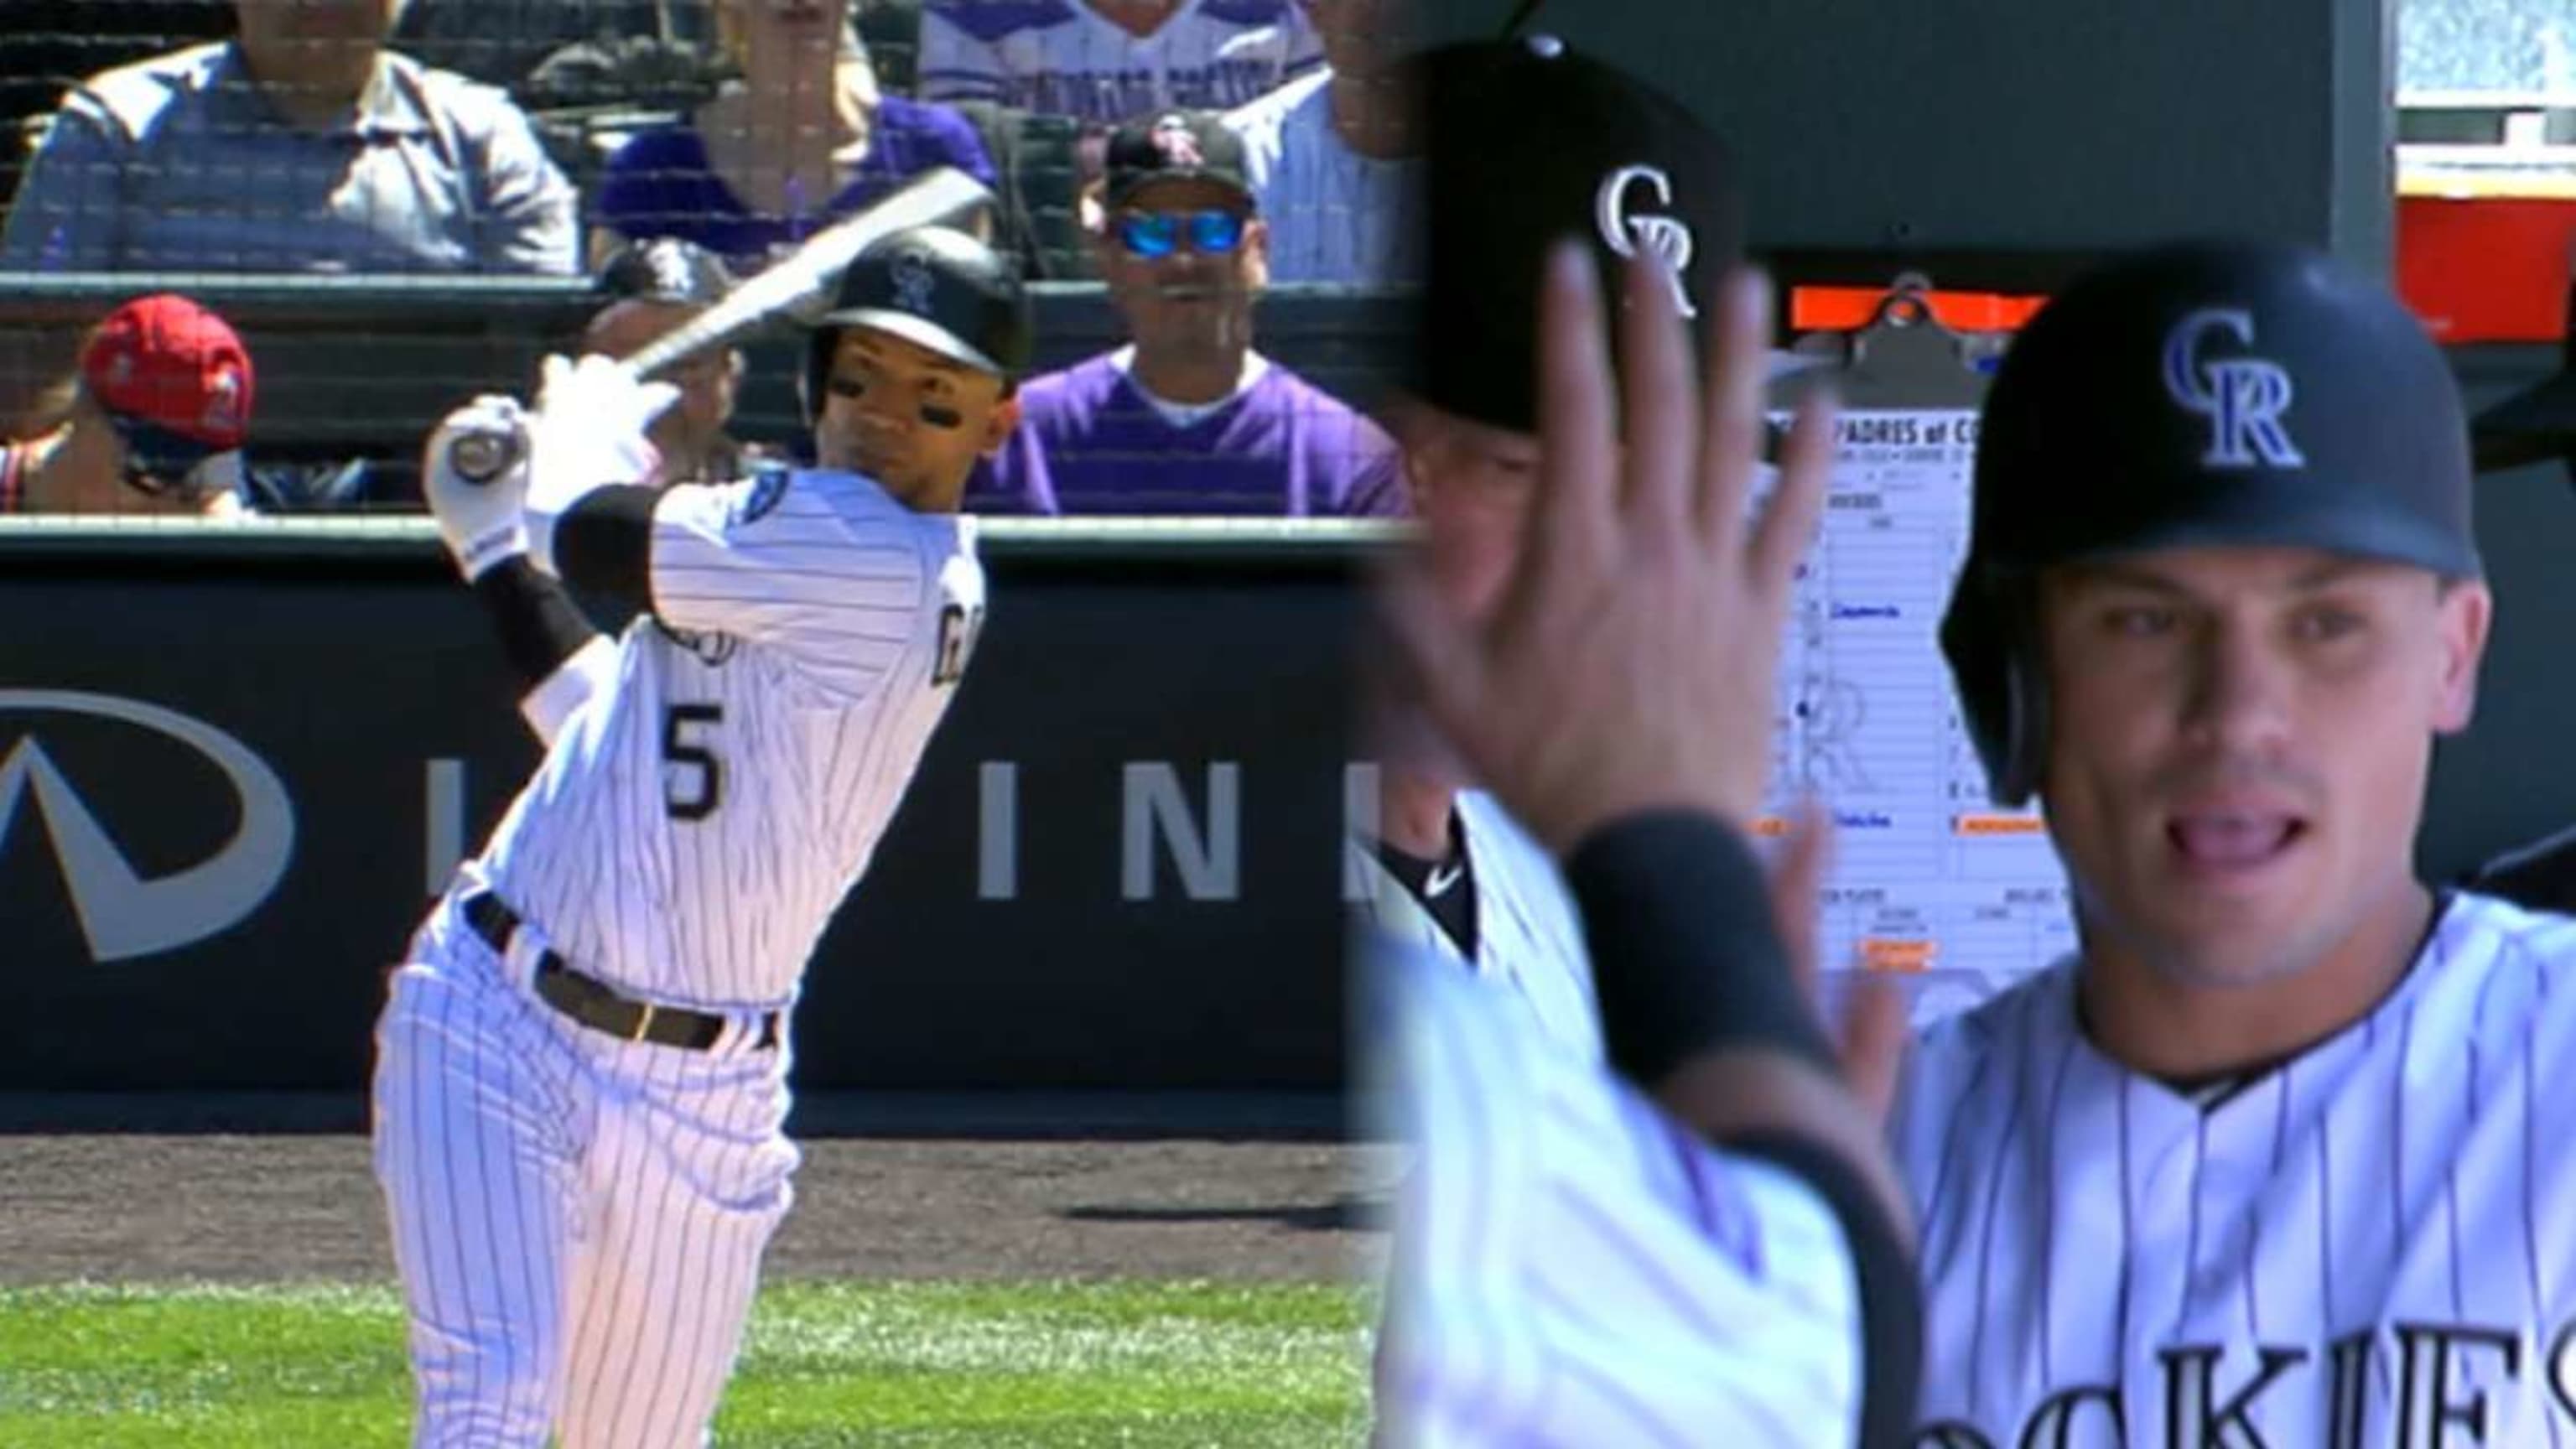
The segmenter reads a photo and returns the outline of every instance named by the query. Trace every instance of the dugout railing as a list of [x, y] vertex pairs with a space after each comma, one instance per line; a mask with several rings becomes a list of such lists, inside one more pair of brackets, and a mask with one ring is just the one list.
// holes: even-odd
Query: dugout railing
[[[182, 291], [223, 314], [245, 338], [258, 378], [251, 458], [300, 463], [363, 457], [383, 470], [369, 501], [396, 506], [416, 500], [416, 448], [441, 415], [478, 391], [528, 392], [545, 352], [571, 349], [600, 302], [582, 282], [529, 278], [354, 278], [125, 273], [0, 276], [0, 417], [21, 421], [46, 386], [70, 374], [84, 329], [125, 298], [160, 290]], [[1408, 318], [1406, 292], [1302, 285], [1277, 287], [1262, 297], [1256, 317], [1256, 346], [1325, 390], [1365, 408], [1384, 399]], [[803, 332], [782, 320], [743, 340], [748, 364], [736, 414], [736, 436], [793, 450], [804, 433], [795, 381], [802, 367]], [[1038, 371], [1060, 367], [1120, 345], [1124, 338], [1105, 291], [1093, 283], [1034, 283]]]

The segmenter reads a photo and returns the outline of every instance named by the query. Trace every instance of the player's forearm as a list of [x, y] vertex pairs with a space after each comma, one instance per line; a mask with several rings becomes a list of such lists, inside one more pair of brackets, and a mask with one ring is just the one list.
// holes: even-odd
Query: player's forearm
[[551, 748], [565, 724], [591, 700], [614, 690], [618, 655], [617, 647], [604, 635], [593, 639], [545, 680], [523, 694], [518, 705], [522, 718], [543, 746]]
[[1592, 830], [1565, 856], [1564, 877], [1579, 906], [1596, 977], [1605, 1039], [1613, 1066], [1650, 1091], [1684, 1063], [1732, 1048], [1775, 1050], [1832, 1072], [1838, 1063], [1795, 976], [1777, 926], [1766, 872], [1741, 832], [1710, 814], [1673, 808], [1628, 814]]
[[1872, 1431], [1901, 1433], [1919, 1363], [1920, 1314], [1907, 1201], [1876, 1125], [1842, 1081], [1838, 1064], [1790, 967], [1761, 865], [1739, 832], [1711, 817], [1656, 812], [1614, 822], [1589, 836], [1566, 860], [1566, 879], [1581, 909], [1600, 999], [1605, 1045], [1612, 1064], [1655, 1097], [1667, 1112], [1715, 1145], [1777, 1164], [1807, 1183], [1842, 1222], [1864, 1299]]
[[523, 555], [507, 558], [485, 570], [472, 584], [473, 593], [482, 603], [510, 667], [524, 690], [540, 687], [597, 635], [562, 584], [545, 576]]
[[1747, 1133], [1804, 1132], [1842, 1155], [1882, 1196], [1892, 1218], [1904, 1219], [1904, 1198], [1873, 1124], [1842, 1082], [1840, 1065], [1794, 972], [1778, 929], [1765, 870], [1740, 832], [1713, 817], [1678, 810], [1628, 816], [1594, 832], [1567, 857], [1564, 874], [1581, 912], [1594, 971], [1607, 1053], [1615, 1067], [1719, 1143]]
[[1694, 1061], [1667, 1078], [1656, 1093], [1660, 1104], [1741, 1158], [1760, 1159], [1797, 1177], [1828, 1207], [1841, 1227], [1860, 1308], [1862, 1388], [1859, 1445], [1869, 1449], [1910, 1444], [1924, 1358], [1924, 1301], [1909, 1208], [1876, 1124], [1841, 1083], [1801, 1059], [1759, 1051], [1731, 1050]]
[[1885, 1219], [1896, 1242], [1912, 1251], [1911, 1203], [1885, 1148], [1882, 1129], [1840, 1079], [1799, 1056], [1769, 1048], [1737, 1047], [1710, 1052], [1685, 1062], [1651, 1087], [1651, 1096], [1670, 1113], [1711, 1141], [1733, 1151], [1776, 1157], [1770, 1149], [1785, 1141], [1802, 1141], [1840, 1161], [1853, 1182], [1867, 1191], [1873, 1211]]

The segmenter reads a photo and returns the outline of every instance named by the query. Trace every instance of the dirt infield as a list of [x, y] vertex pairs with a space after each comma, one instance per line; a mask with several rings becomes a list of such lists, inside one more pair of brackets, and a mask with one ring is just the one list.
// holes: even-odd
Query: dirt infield
[[[1310, 1142], [831, 1141], [805, 1142], [797, 1205], [766, 1260], [770, 1274], [816, 1277], [1037, 1279], [1111, 1277], [1324, 1280], [1372, 1270], [1383, 1254], [1382, 1215], [1391, 1160], [1385, 1149]], [[365, 1138], [351, 1135], [262, 1136], [0, 1135], [0, 1281], [386, 1279], [393, 1273]]]

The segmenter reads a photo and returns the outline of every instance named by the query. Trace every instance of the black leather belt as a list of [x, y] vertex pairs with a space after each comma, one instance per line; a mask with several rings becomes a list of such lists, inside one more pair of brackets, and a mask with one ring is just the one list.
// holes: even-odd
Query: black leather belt
[[[532, 984], [537, 996], [549, 1006], [582, 1025], [629, 1042], [646, 1041], [690, 1050], [707, 1051], [719, 1041], [729, 1020], [723, 1016], [633, 1000], [607, 984], [570, 967], [559, 953], [549, 949], [537, 961]], [[521, 920], [509, 906], [490, 891], [478, 891], [464, 899], [461, 910], [468, 924], [495, 952], [505, 955]], [[758, 1050], [774, 1048], [779, 1040], [780, 1013], [770, 1011], [759, 1018]]]

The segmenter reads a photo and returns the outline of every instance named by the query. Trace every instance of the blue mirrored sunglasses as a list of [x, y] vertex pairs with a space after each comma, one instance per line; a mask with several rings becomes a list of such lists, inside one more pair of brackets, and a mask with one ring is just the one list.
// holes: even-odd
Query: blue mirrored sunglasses
[[1128, 253], [1147, 260], [1171, 256], [1176, 250], [1185, 229], [1192, 250], [1206, 254], [1229, 254], [1240, 246], [1244, 232], [1244, 217], [1220, 208], [1185, 212], [1125, 211], [1120, 215], [1120, 236]]

